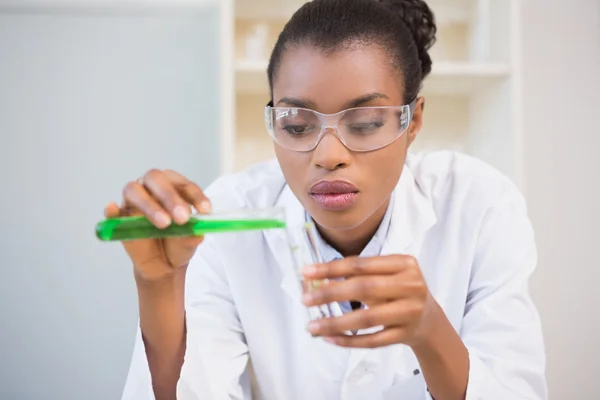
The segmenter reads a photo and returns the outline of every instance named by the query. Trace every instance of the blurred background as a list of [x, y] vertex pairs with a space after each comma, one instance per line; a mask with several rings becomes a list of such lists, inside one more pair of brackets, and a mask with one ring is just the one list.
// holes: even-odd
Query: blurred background
[[[106, 202], [120, 199], [121, 187], [150, 168], [174, 168], [206, 187], [219, 174], [238, 171], [255, 162], [273, 157], [272, 145], [263, 125], [263, 107], [269, 100], [265, 69], [269, 53], [281, 28], [303, 1], [293, 0], [0, 0], [0, 207], [0, 399], [119, 399], [127, 372], [137, 321], [137, 298], [130, 267], [120, 245], [99, 243], [92, 232]], [[527, 198], [538, 241], [540, 262], [530, 287], [543, 320], [548, 360], [548, 376], [551, 399], [600, 398], [596, 376], [600, 371], [599, 339], [600, 267], [594, 246], [598, 246], [600, 161], [597, 154], [600, 143], [600, 0], [429, 0], [439, 26], [438, 42], [432, 50], [435, 68], [423, 87], [427, 102], [425, 127], [413, 150], [451, 149], [474, 155], [494, 165], [514, 180]]]

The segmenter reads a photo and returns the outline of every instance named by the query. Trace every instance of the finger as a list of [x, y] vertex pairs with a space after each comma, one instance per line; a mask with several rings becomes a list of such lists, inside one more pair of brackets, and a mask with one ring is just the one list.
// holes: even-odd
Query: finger
[[164, 173], [174, 184], [176, 188], [185, 200], [192, 204], [197, 211], [201, 213], [210, 213], [212, 210], [212, 206], [209, 200], [205, 195], [202, 189], [196, 184], [177, 172], [172, 170], [165, 170]]
[[121, 210], [121, 214], [128, 214], [127, 209], [130, 208], [134, 208], [138, 210], [149, 219], [152, 224], [161, 229], [167, 227], [171, 224], [171, 220], [169, 216], [159, 204], [148, 192], [142, 185], [137, 182], [130, 182], [125, 187], [123, 191], [123, 195], [125, 207]]
[[315, 336], [333, 336], [342, 335], [348, 331], [356, 331], [381, 326], [388, 327], [409, 325], [420, 318], [423, 312], [424, 307], [422, 303], [417, 301], [397, 301], [383, 304], [367, 310], [360, 310], [348, 313], [343, 316], [334, 318], [327, 318], [319, 320], [311, 321], [308, 326], [308, 330]]
[[373, 334], [355, 335], [352, 336], [342, 335], [326, 337], [323, 339], [330, 343], [341, 347], [352, 348], [376, 348], [383, 347], [395, 344], [403, 343], [407, 336], [407, 329], [400, 327], [391, 327]]
[[[120, 211], [119, 216], [123, 217], [132, 216], [137, 216], [144, 215], [140, 210], [133, 205], [128, 203], [124, 194], [123, 198], [124, 197], [120, 207]], [[167, 215], [165, 211], [165, 215], [169, 216]], [[125, 193], [125, 188], [124, 191]]]
[[319, 280], [317, 281], [313, 280], [309, 280], [303, 279], [302, 282], [303, 293], [315, 291], [323, 288], [332, 286], [341, 283], [340, 281], [326, 280]]
[[[370, 299], [359, 301], [361, 300], [354, 300], [353, 298], [353, 301], [357, 301], [361, 303], [368, 308], [372, 308], [376, 306], [376, 305], [383, 304], [389, 302], [389, 299], [385, 298], [381, 298], [383, 299]], [[345, 280], [361, 279], [362, 277], [358, 276], [360, 277], [351, 277]]]
[[163, 171], [162, 171], [169, 179], [174, 185], [183, 185], [191, 182], [189, 179], [177, 172], [173, 170], [168, 169]]
[[335, 302], [342, 302], [352, 300], [357, 300], [363, 302], [374, 302], [392, 300], [415, 297], [420, 298], [424, 298], [427, 293], [427, 288], [423, 280], [417, 276], [416, 279], [400, 274], [395, 275], [382, 275], [368, 276], [342, 281], [335, 285], [331, 285], [314, 290], [307, 293], [303, 294], [303, 303], [307, 306], [315, 306]]
[[309, 279], [325, 279], [346, 278], [354, 276], [369, 275], [377, 274], [382, 275], [394, 274], [406, 268], [418, 268], [418, 263], [413, 257], [402, 255], [392, 255], [390, 256], [381, 256], [368, 258], [354, 257], [350, 257], [323, 264], [319, 264], [308, 266], [303, 269], [303, 275]]
[[154, 197], [159, 201], [162, 206], [171, 216], [176, 223], [182, 225], [188, 221], [191, 215], [189, 203], [185, 201], [175, 187], [175, 184], [168, 178], [166, 174], [158, 170], [151, 170], [143, 177], [144, 185], [152, 195]]
[[183, 185], [177, 188], [182, 197], [191, 204], [193, 205], [196, 210], [200, 213], [207, 214], [212, 211], [212, 205], [199, 186], [193, 183], [188, 183], [190, 184]]
[[112, 202], [108, 204], [107, 204], [104, 209], [104, 214], [105, 218], [114, 218], [119, 216], [120, 214], [120, 208], [116, 203]]

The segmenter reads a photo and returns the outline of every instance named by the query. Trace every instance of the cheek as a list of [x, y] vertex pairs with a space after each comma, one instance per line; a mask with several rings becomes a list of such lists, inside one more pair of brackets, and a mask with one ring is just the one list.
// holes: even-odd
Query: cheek
[[382, 196], [387, 196], [392, 192], [397, 184], [403, 169], [404, 163], [406, 159], [407, 147], [401, 139], [391, 145], [383, 149], [377, 151], [369, 155], [369, 160], [365, 159], [363, 163], [361, 163], [362, 167], [368, 170], [365, 175], [369, 177], [369, 185], [371, 185], [373, 192], [380, 194]]
[[305, 184], [308, 168], [310, 164], [310, 158], [308, 154], [291, 151], [275, 144], [274, 147], [275, 153], [285, 178], [288, 184], [295, 193], [295, 188], [300, 187]]

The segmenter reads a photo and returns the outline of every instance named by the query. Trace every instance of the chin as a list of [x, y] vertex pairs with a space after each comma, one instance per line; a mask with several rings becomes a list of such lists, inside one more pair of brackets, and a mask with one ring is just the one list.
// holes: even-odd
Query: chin
[[326, 229], [330, 230], [343, 231], [355, 229], [364, 223], [367, 218], [364, 212], [360, 212], [359, 207], [351, 207], [345, 210], [339, 211], [333, 211], [325, 210], [319, 207], [313, 207], [307, 210], [318, 225]]

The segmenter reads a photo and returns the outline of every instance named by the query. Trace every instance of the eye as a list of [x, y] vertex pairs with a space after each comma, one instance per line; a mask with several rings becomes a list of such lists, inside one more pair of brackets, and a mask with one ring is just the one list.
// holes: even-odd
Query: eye
[[379, 121], [373, 121], [375, 122], [370, 122], [356, 123], [350, 124], [349, 127], [354, 131], [366, 131], [376, 129], [383, 127], [384, 123]]
[[385, 124], [384, 122], [380, 121], [373, 121], [369, 122], [352, 123], [347, 125], [347, 127], [352, 134], [363, 135], [367, 135], [375, 133], [379, 131]]
[[368, 135], [377, 133], [380, 129], [384, 127], [389, 118], [387, 114], [387, 109], [371, 107], [367, 107], [363, 108], [360, 108], [349, 110], [344, 116], [342, 120], [344, 126], [348, 133], [359, 135]]
[[312, 133], [318, 129], [320, 125], [317, 117], [311, 111], [302, 109], [285, 109], [280, 110], [275, 120], [276, 129], [279, 134], [294, 138], [298, 138], [306, 136]]
[[307, 125], [295, 125], [289, 124], [282, 127], [282, 130], [293, 136], [300, 136], [309, 132], [311, 126]]

